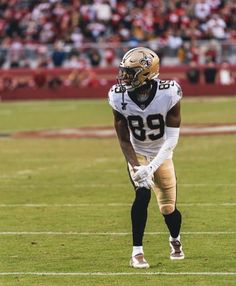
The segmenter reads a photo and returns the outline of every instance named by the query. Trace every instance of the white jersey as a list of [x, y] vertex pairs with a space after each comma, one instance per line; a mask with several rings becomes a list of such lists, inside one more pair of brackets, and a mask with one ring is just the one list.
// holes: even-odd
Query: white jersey
[[165, 125], [167, 113], [182, 97], [182, 92], [178, 83], [174, 81], [157, 79], [153, 81], [154, 85], [148, 98], [144, 103], [138, 102], [134, 92], [130, 92], [124, 91], [122, 94], [121, 85], [113, 85], [109, 92], [109, 103], [112, 108], [124, 116], [127, 121], [130, 133], [130, 139], [135, 152], [150, 157], [155, 157], [166, 139], [165, 132]]

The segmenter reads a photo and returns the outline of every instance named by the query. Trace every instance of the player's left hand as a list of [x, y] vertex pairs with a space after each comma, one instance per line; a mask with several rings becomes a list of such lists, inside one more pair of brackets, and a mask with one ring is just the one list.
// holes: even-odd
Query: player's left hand
[[147, 178], [152, 178], [153, 176], [154, 170], [152, 166], [148, 165], [142, 165], [140, 166], [135, 166], [134, 169], [135, 172], [133, 176], [134, 181], [139, 182]]

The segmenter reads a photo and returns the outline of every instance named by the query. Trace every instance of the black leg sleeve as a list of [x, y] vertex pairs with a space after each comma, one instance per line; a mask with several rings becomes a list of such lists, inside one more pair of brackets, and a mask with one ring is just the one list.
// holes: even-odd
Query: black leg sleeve
[[131, 211], [132, 228], [133, 238], [133, 246], [142, 246], [142, 241], [147, 219], [147, 212], [148, 206], [151, 196], [151, 191], [145, 188], [138, 188], [135, 193], [135, 199], [132, 206]]
[[170, 234], [173, 238], [177, 238], [180, 232], [181, 225], [182, 219], [181, 213], [176, 209], [172, 213], [167, 215], [163, 215], [165, 220], [165, 222], [169, 230]]

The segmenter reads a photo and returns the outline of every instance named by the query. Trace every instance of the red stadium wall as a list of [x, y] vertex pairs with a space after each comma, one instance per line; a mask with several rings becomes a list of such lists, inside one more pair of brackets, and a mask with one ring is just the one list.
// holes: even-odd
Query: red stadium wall
[[[107, 98], [107, 93], [111, 85], [116, 82], [117, 69], [111, 68], [100, 68], [98, 69], [93, 69], [93, 73], [95, 74], [97, 82], [96, 83], [86, 87], [74, 86], [63, 86], [52, 88], [45, 86], [40, 88], [36, 87], [18, 87], [11, 90], [0, 89], [0, 100], [25, 100], [58, 99], [103, 98]], [[205, 84], [203, 78], [199, 84], [191, 84], [186, 81], [186, 72], [189, 66], [182, 66], [180, 67], [162, 67], [161, 72], [161, 79], [174, 79], [181, 83], [182, 89], [183, 87], [184, 96], [223, 96], [227, 95], [232, 96], [236, 95], [236, 81], [230, 85], [220, 85], [219, 83], [213, 84]], [[2, 78], [6, 77], [23, 81], [32, 80], [32, 78], [39, 70], [19, 69], [14, 70], [0, 70], [0, 77]], [[48, 79], [55, 77], [59, 77], [65, 79], [72, 71], [68, 69], [49, 69], [43, 71]], [[236, 66], [232, 66], [231, 69], [234, 79], [236, 74]], [[203, 70], [203, 67], [199, 68]]]

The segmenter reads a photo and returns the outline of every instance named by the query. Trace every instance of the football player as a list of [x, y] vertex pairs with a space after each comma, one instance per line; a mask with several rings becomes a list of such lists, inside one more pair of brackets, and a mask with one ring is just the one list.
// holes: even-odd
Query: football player
[[113, 110], [115, 128], [122, 151], [127, 161], [129, 174], [135, 190], [135, 198], [131, 210], [131, 214], [133, 241], [133, 249], [130, 262], [130, 266], [136, 268], [148, 268], [149, 265], [144, 256], [143, 243], [143, 238], [147, 217], [147, 212], [148, 206], [151, 196], [151, 189], [155, 193], [160, 211], [163, 216], [170, 234], [169, 238], [170, 252], [170, 259], [175, 260], [184, 258], [180, 237], [181, 219], [181, 214], [176, 205], [176, 180], [175, 171], [172, 159], [172, 153], [178, 141], [181, 121], [180, 106], [180, 101], [182, 96], [182, 92], [178, 83], [172, 80], [161, 80], [158, 78], [159, 74], [159, 58], [156, 53], [149, 49], [143, 47], [139, 47], [130, 50], [124, 55], [119, 67], [118, 83], [111, 88], [109, 92], [109, 102]]

